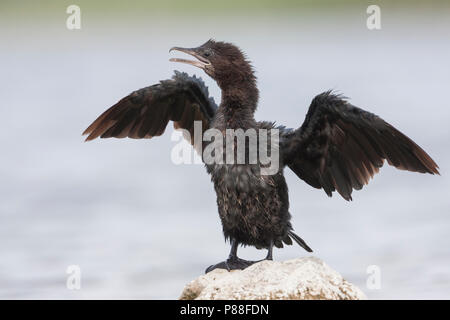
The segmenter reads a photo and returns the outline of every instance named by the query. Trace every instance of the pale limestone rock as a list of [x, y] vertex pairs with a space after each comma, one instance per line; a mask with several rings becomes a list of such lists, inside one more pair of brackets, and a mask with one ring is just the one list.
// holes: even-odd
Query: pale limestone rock
[[230, 299], [234, 300], [259, 299], [342, 299], [355, 300], [366, 299], [365, 295], [359, 288], [348, 282], [339, 274], [319, 259], [314, 257], [306, 257], [282, 262], [270, 261], [263, 261], [253, 265], [244, 270], [237, 270], [229, 272], [223, 269], [217, 269], [190, 282], [183, 290], [180, 299], [185, 300], [195, 299], [204, 300], [213, 300]]

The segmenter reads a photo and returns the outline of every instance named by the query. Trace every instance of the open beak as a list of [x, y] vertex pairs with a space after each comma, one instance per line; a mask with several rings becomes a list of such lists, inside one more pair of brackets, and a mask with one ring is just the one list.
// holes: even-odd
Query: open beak
[[207, 66], [211, 64], [209, 61], [197, 53], [195, 48], [189, 48], [173, 47], [168, 51], [170, 52], [174, 50], [177, 51], [183, 52], [192, 56], [199, 60], [197, 61], [178, 58], [173, 58], [169, 59], [169, 61], [174, 62], [179, 62], [189, 64], [200, 68], [204, 70]]

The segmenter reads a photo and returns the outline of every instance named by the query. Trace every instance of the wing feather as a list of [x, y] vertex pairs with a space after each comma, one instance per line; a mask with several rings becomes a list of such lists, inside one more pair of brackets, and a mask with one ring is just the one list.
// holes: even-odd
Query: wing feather
[[202, 121], [202, 129], [206, 130], [215, 114], [217, 106], [208, 93], [208, 89], [200, 78], [190, 77], [185, 73], [175, 72], [174, 76], [169, 80], [162, 81], [158, 84], [138, 90], [123, 98], [113, 106], [104, 112], [84, 131], [82, 135], [88, 135], [86, 141], [92, 140], [96, 138], [123, 138], [127, 137], [136, 139], [149, 138], [163, 134], [169, 121], [173, 121], [175, 129], [187, 129], [193, 136], [194, 121]]
[[399, 169], [422, 173], [439, 174], [438, 166], [426, 152], [412, 140], [391, 125], [375, 115], [353, 106], [340, 96], [328, 91], [317, 96], [312, 102], [302, 126], [296, 131], [285, 129], [282, 146], [284, 161], [300, 178], [315, 188], [322, 188], [330, 197], [335, 190], [346, 200], [351, 200], [352, 189], [359, 190], [378, 172], [385, 160], [391, 165]]

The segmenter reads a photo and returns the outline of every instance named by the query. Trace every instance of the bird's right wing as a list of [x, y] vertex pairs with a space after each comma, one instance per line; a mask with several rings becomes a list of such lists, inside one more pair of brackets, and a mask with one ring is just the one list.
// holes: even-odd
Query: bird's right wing
[[390, 165], [399, 169], [422, 173], [439, 174], [437, 165], [425, 151], [408, 137], [376, 115], [353, 106], [341, 97], [330, 92], [325, 92], [314, 98], [302, 126], [296, 130], [282, 129], [280, 144], [284, 157], [284, 163], [302, 179], [313, 187], [322, 188], [330, 197], [335, 190], [345, 199], [351, 200], [352, 189], [360, 190], [368, 182], [383, 164], [385, 158]]
[[122, 138], [126, 137], [138, 139], [162, 135], [169, 121], [173, 121], [175, 129], [184, 129], [190, 132], [192, 144], [194, 137], [194, 121], [201, 121], [203, 131], [209, 128], [210, 122], [214, 116], [217, 106], [213, 99], [209, 97], [208, 90], [203, 81], [199, 78], [189, 76], [185, 73], [176, 72], [172, 79], [163, 81], [158, 84], [135, 91], [121, 100], [102, 114], [84, 131], [82, 135], [88, 135], [86, 141], [92, 140], [98, 137], [103, 138]]

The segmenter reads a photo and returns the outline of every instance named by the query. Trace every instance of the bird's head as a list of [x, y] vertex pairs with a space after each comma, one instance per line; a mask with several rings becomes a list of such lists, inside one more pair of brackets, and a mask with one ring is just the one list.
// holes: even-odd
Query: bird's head
[[198, 60], [190, 60], [178, 58], [171, 58], [170, 61], [190, 64], [204, 70], [207, 74], [215, 80], [222, 89], [223, 89], [231, 84], [239, 85], [247, 81], [255, 82], [255, 77], [252, 67], [242, 51], [236, 46], [230, 43], [211, 40], [196, 48], [188, 48], [174, 47], [170, 49], [170, 52], [174, 50], [189, 54]]

